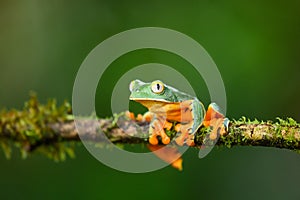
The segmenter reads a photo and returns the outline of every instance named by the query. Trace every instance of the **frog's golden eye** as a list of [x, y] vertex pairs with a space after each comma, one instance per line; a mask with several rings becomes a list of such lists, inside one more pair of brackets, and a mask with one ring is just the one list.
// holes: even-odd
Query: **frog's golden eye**
[[129, 87], [130, 92], [132, 92], [134, 88], [134, 82], [136, 81], [131, 81]]
[[164, 84], [160, 81], [154, 81], [153, 83], [152, 81], [151, 88], [151, 89], [154, 93], [159, 94], [163, 92], [164, 90]]

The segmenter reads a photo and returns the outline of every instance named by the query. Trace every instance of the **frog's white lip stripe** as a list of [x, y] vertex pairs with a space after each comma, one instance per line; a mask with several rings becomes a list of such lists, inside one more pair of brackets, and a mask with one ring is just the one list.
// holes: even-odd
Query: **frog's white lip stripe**
[[131, 97], [128, 99], [136, 101], [151, 101], [164, 102], [169, 103], [172, 101], [163, 100], [165, 99], [160, 99], [146, 98], [137, 98]]

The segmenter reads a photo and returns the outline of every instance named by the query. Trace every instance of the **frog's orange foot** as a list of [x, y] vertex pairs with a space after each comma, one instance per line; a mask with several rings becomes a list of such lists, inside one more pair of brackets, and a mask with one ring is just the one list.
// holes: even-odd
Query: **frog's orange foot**
[[132, 120], [135, 120], [135, 116], [133, 112], [127, 111], [125, 112], [125, 116]]
[[220, 111], [220, 109], [218, 105], [214, 103], [211, 103], [208, 108], [204, 119], [203, 124], [206, 128], [207, 127], [211, 126], [216, 119], [225, 118], [224, 114]]
[[195, 146], [194, 137], [194, 135], [186, 134], [182, 134], [178, 136], [175, 140], [175, 141], [179, 146], [183, 146], [185, 144], [188, 146]]
[[229, 121], [230, 120], [223, 115], [225, 114], [222, 114], [219, 107], [215, 103], [211, 103], [209, 106], [203, 122], [203, 125], [206, 127], [212, 127], [212, 130], [210, 134], [210, 138], [211, 140], [215, 140], [218, 136], [219, 135], [225, 135], [228, 131]]
[[164, 144], [169, 144], [170, 142], [170, 137], [168, 137], [165, 133], [163, 134], [151, 134], [149, 138], [149, 143], [153, 145], [157, 145], [158, 143], [158, 138], [156, 137], [160, 136], [161, 138], [161, 142]]
[[169, 144], [170, 142], [170, 137], [165, 133], [164, 128], [166, 128], [170, 127], [170, 126], [169, 122], [163, 122], [157, 119], [156, 119], [151, 123], [149, 131], [150, 135], [149, 139], [149, 143], [153, 145], [157, 145], [158, 143], [158, 138], [156, 137], [160, 136], [163, 144]]
[[158, 145], [158, 141], [159, 142], [157, 138], [157, 135], [155, 134], [151, 134], [153, 135], [150, 135], [149, 139], [149, 143], [152, 145]]
[[215, 140], [218, 136], [222, 136], [227, 134], [228, 132], [229, 121], [228, 118], [221, 118], [214, 120], [211, 124], [212, 129], [210, 134], [210, 138], [211, 140]]
[[176, 137], [175, 141], [179, 146], [183, 146], [185, 142], [187, 137], [187, 133], [179, 133], [181, 134], [177, 137]]
[[175, 127], [176, 132], [178, 133], [178, 137], [175, 140], [175, 141], [179, 146], [183, 146], [185, 144], [189, 146], [193, 146], [195, 145], [194, 140], [194, 134], [192, 134], [192, 130], [193, 122], [191, 122], [187, 124], [177, 124]]

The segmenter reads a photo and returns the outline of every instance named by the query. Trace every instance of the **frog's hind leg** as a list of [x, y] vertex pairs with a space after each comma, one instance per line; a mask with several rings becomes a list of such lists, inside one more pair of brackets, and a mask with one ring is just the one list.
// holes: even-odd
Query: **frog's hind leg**
[[181, 133], [175, 140], [175, 141], [179, 146], [183, 146], [181, 145], [185, 144], [189, 146], [193, 146], [195, 145], [194, 140], [194, 134], [192, 134], [192, 129], [194, 122], [192, 121], [186, 124], [182, 124], [180, 123], [175, 126], [175, 130], [178, 134], [179, 132]]
[[212, 127], [212, 130], [210, 134], [210, 138], [211, 140], [215, 140], [217, 138], [218, 134], [223, 135], [225, 135], [226, 134], [228, 130], [229, 122], [228, 118], [225, 117], [224, 114], [222, 114], [218, 105], [214, 103], [211, 103], [209, 106], [204, 119], [203, 124], [206, 127]]

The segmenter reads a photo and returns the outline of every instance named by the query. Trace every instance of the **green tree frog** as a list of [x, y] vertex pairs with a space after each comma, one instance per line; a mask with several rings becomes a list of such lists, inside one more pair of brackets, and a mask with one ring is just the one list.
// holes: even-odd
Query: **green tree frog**
[[[149, 135], [149, 143], [156, 146], [160, 141], [164, 144], [169, 144], [171, 139], [167, 134], [165, 130], [169, 130], [173, 128], [178, 132], [177, 136], [175, 138], [175, 142], [179, 145], [186, 144], [190, 146], [194, 146], [194, 137], [195, 133], [200, 126], [212, 127], [212, 130], [210, 134], [210, 139], [215, 140], [219, 134], [221, 135], [226, 134], [229, 121], [220, 111], [219, 107], [215, 103], [211, 103], [206, 111], [202, 103], [197, 98], [185, 93], [165, 84], [159, 80], [154, 81], [150, 83], [145, 83], [139, 80], [133, 80], [130, 84], [129, 88], [131, 92], [129, 99], [140, 103], [144, 106], [148, 108], [148, 112], [143, 115], [138, 115], [137, 120], [146, 121], [150, 122]], [[134, 114], [130, 113], [129, 117], [134, 118]]]

